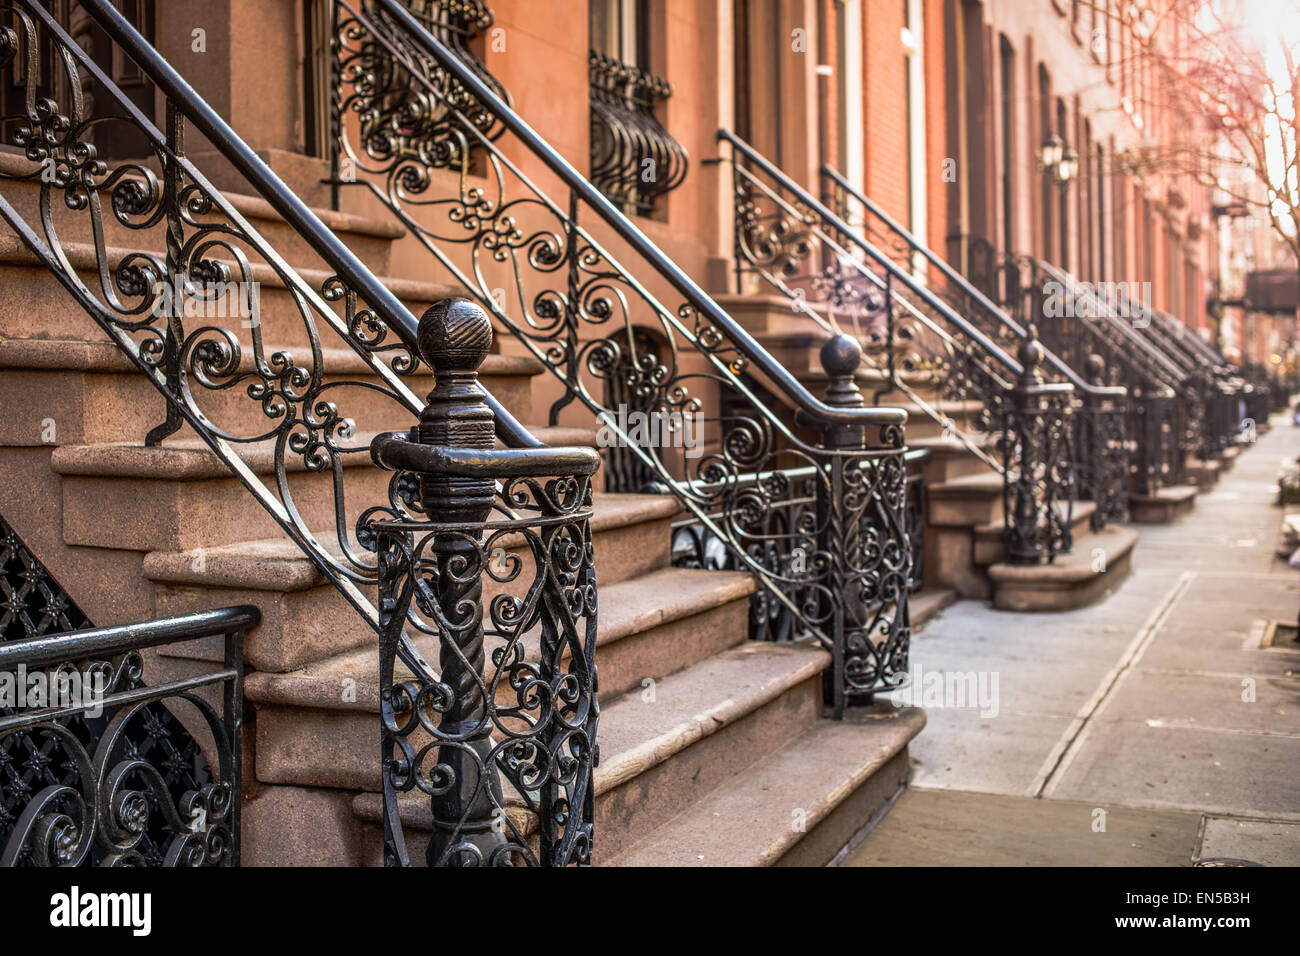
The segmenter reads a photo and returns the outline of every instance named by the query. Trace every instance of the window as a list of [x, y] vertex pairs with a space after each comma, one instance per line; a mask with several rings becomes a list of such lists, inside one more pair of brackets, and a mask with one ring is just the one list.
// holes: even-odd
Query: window
[[651, 4], [646, 0], [589, 0], [589, 78], [591, 109], [590, 176], [593, 184], [625, 212], [643, 215], [663, 214], [661, 198], [683, 181], [687, 168], [687, 154], [662, 125], [657, 114], [672, 92], [668, 82], [650, 72]]
[[1011, 255], [1014, 249], [1014, 191], [1013, 187], [1015, 111], [1014, 106], [1015, 76], [1015, 56], [1013, 47], [1005, 35], [1000, 36], [1000, 106], [1001, 146], [1001, 203], [1002, 233], [1001, 240], [1003, 252]]
[[[1050, 170], [1042, 170], [1039, 177], [1041, 190], [1040, 207], [1042, 255], [1047, 260], [1054, 261], [1052, 245], [1054, 237], [1053, 192], [1054, 187]], [[1041, 145], [1050, 135], [1053, 128], [1053, 121], [1051, 111], [1051, 86], [1050, 77], [1044, 65], [1040, 63], [1038, 69], [1039, 132], [1038, 141]]]
[[[1092, 172], [1093, 168], [1090, 159], [1093, 153], [1091, 124], [1086, 119], [1083, 124], [1083, 139], [1080, 153], [1079, 176], [1080, 242], [1079, 271], [1085, 280], [1095, 281], [1095, 244], [1093, 206], [1091, 199], [1091, 191], [1095, 188]], [[1076, 99], [1076, 111], [1079, 106]]]
[[[1059, 185], [1057, 199], [1059, 210], [1059, 244], [1057, 264], [1063, 269], [1070, 270], [1070, 250], [1069, 233], [1070, 221], [1069, 210], [1070, 188], [1069, 184]], [[1056, 102], [1056, 129], [1062, 143], [1069, 144], [1072, 140], [1068, 128], [1067, 109], [1064, 101], [1058, 98]]]
[[903, 0], [903, 25], [901, 36], [906, 97], [908, 210], [908, 228], [915, 234], [924, 236], [926, 227], [927, 205], [925, 155], [925, 80], [921, 31], [921, 0]]
[[1107, 237], [1106, 232], [1107, 210], [1105, 198], [1105, 153], [1103, 145], [1098, 144], [1096, 148], [1096, 160], [1094, 184], [1097, 228], [1097, 245], [1096, 278], [1099, 283], [1107, 280], [1106, 259], [1106, 250]]

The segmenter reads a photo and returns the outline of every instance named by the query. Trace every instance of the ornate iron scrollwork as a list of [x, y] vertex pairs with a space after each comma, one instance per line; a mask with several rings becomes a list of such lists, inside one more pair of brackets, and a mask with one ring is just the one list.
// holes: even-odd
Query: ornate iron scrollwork
[[[1140, 315], [1135, 311], [1126, 319], [1116, 314], [1114, 307], [1093, 289], [1053, 266], [1025, 256], [1006, 263], [1019, 273], [1014, 282], [1008, 281], [1020, 294], [1020, 307], [1033, 316], [1044, 316], [1044, 338], [1051, 348], [1076, 368], [1096, 367], [1102, 383], [1113, 386], [1122, 385], [1127, 391], [1125, 432], [1130, 453], [1128, 465], [1133, 493], [1146, 494], [1186, 480], [1186, 458], [1197, 445], [1195, 420], [1200, 420], [1199, 400], [1190, 386], [1188, 375], [1141, 336]], [[1087, 466], [1092, 471], [1108, 468], [1105, 461]], [[1128, 314], [1127, 300], [1120, 299], [1120, 308]]]
[[1007, 479], [1004, 483], [1004, 518], [1007, 530], [1005, 545], [1008, 560], [1029, 565], [1053, 560], [1056, 555], [1071, 550], [1075, 475], [1070, 447], [1073, 401], [1071, 391], [1058, 384], [1044, 384], [1038, 369], [1045, 351], [1037, 339], [1037, 331], [1033, 324], [1019, 354], [1024, 371], [1008, 402], [1002, 405], [999, 442]]
[[[618, 447], [618, 490], [639, 490], [649, 483], [677, 497], [707, 540], [720, 542], [736, 568], [754, 573], [763, 587], [755, 617], [758, 628], [811, 635], [831, 649], [863, 636], [859, 651], [838, 656], [835, 683], [844, 691], [848, 661], [857, 653], [879, 659], [871, 672], [886, 681], [906, 640], [906, 614], [894, 612], [895, 577], [906, 573], [908, 540], [902, 526], [903, 476], [902, 414], [852, 405], [839, 412], [824, 406], [807, 421], [795, 422], [789, 408], [763, 398], [747, 334], [717, 316], [716, 305], [657, 260], [625, 219], [611, 224], [627, 238], [645, 268], [632, 269], [619, 262], [583, 225], [600, 193], [516, 121], [508, 152], [448, 99], [446, 72], [464, 73], [464, 65], [439, 51], [440, 43], [391, 18], [394, 4], [381, 0], [340, 0], [339, 57], [346, 64], [381, 46], [406, 74], [408, 83], [436, 100], [482, 163], [472, 168], [467, 151], [445, 172], [419, 159], [367, 155], [369, 174], [353, 183], [379, 199], [450, 275], [565, 384], [564, 394], [550, 410], [552, 424], [566, 405], [577, 402], [592, 412]], [[878, 521], [874, 530], [856, 537], [868, 549], [835, 567], [823, 540], [835, 515], [841, 527]], [[686, 445], [680, 430], [660, 430], [660, 441], [648, 440], [623, 425], [622, 409], [667, 422], [690, 419], [703, 443]], [[528, 149], [562, 179], [569, 192], [557, 202], [521, 170], [514, 148]], [[341, 102], [362, 102], [370, 95], [363, 73], [343, 70]], [[846, 590], [871, 591], [870, 611], [845, 619]], [[439, 58], [433, 74], [428, 59], [402, 53], [412, 42]], [[344, 152], [367, 152], [343, 124]], [[828, 436], [852, 421], [850, 438], [841, 449]], [[441, 191], [407, 187], [441, 175]], [[787, 506], [792, 496], [812, 496], [807, 510]], [[503, 103], [491, 104], [499, 119], [516, 120]], [[687, 298], [674, 308], [660, 298], [665, 292]], [[866, 693], [866, 678], [858, 676], [849, 691]], [[777, 389], [796, 389], [787, 374]], [[831, 388], [857, 390], [850, 379]]]
[[[735, 239], [738, 279], [754, 275], [791, 299], [792, 309], [829, 331], [850, 330], [863, 343], [881, 380], [877, 401], [895, 390], [908, 396], [922, 411], [941, 426], [945, 437], [963, 444], [1005, 479], [1007, 555], [1014, 562], [1049, 560], [1072, 547], [1068, 519], [1062, 527], [1058, 513], [1070, 514], [1076, 484], [1071, 475], [1069, 422], [1074, 387], [1068, 382], [1043, 386], [1041, 369], [1033, 370], [1030, 381], [1001, 346], [1014, 344], [1038, 359], [1044, 354], [1041, 343], [988, 309], [964, 305], [959, 313], [909, 278], [918, 251], [887, 217], [871, 215], [856, 228], [891, 240], [881, 251], [732, 133], [719, 134], [730, 143], [736, 211]], [[959, 424], [943, 410], [946, 402], [978, 405], [968, 424]], [[927, 384], [938, 392], [939, 401], [927, 401], [921, 390]], [[835, 190], [840, 210], [848, 208], [847, 190]], [[922, 543], [918, 533], [912, 544], [914, 552]], [[865, 211], [874, 208], [859, 197]], [[922, 523], [913, 511], [912, 525]], [[919, 572], [908, 583], [916, 587]]]
[[[121, 627], [93, 629], [81, 611], [6, 523], [0, 518], [0, 587], [5, 599], [4, 635], [0, 647], [0, 866], [234, 866], [239, 862], [240, 734], [242, 695], [242, 632], [257, 622], [256, 608], [239, 608]], [[176, 642], [220, 634], [227, 637], [225, 670], [195, 681], [146, 686], [141, 649], [163, 642], [153, 637], [160, 631]], [[169, 709], [184, 700], [209, 732], [205, 750]], [[206, 685], [225, 690], [221, 715], [197, 692]]]
[[[1122, 523], [1128, 519], [1129, 447], [1127, 428], [1127, 396], [1115, 396], [1104, 393], [1092, 393], [1085, 396], [1082, 407], [1076, 410], [1073, 444], [1077, 480], [1081, 497], [1093, 502], [1096, 507], [1090, 519], [1090, 526], [1095, 532], [1113, 523]], [[1095, 353], [1089, 357], [1087, 368], [1089, 379], [1099, 386], [1105, 382], [1104, 360]]]
[[[340, 179], [353, 180], [358, 172], [377, 172], [396, 163], [402, 170], [402, 188], [414, 194], [430, 187], [424, 170], [473, 166], [474, 140], [461, 134], [453, 109], [477, 131], [492, 140], [503, 131], [496, 118], [463, 87], [394, 29], [383, 11], [373, 11], [377, 21], [389, 24], [381, 39], [362, 28], [336, 5], [334, 9], [333, 71], [331, 161], [336, 198]], [[495, 94], [508, 100], [508, 93], [495, 79], [472, 49], [470, 43], [492, 26], [492, 11], [478, 0], [404, 0], [411, 13], [424, 28], [438, 35]], [[439, 95], [432, 95], [411, 83], [393, 53], [399, 51], [401, 59], [420, 63], [422, 74], [440, 84]], [[338, 146], [348, 140], [342, 128], [351, 121], [357, 124], [357, 140], [364, 149], [340, 155]], [[353, 165], [345, 171], [343, 161]]]
[[688, 167], [687, 153], [655, 117], [657, 104], [671, 96], [672, 88], [665, 80], [592, 49], [589, 53], [588, 66], [590, 94], [590, 179], [598, 189], [623, 209], [643, 215], [654, 212], [660, 199], [684, 180]]
[[[589, 864], [592, 845], [593, 771], [597, 760], [596, 635], [596, 581], [590, 529], [591, 479], [600, 462], [593, 450], [552, 448], [493, 451], [492, 412], [483, 404], [476, 373], [491, 340], [491, 322], [482, 310], [465, 299], [450, 299], [429, 310], [419, 325], [424, 356], [437, 371], [437, 382], [419, 424], [408, 436], [382, 435], [372, 445], [376, 462], [394, 469], [391, 508], [370, 511], [358, 532], [379, 554], [381, 619], [380, 662], [385, 864], [407, 867], [410, 857], [401, 823], [402, 794], [423, 794], [431, 803], [434, 825], [426, 861], [432, 866]], [[433, 682], [411, 681], [396, 671], [398, 641], [407, 628], [434, 641], [439, 674]]]
[[[315, 287], [294, 270], [185, 156], [185, 110], [196, 104], [166, 100], [164, 133], [106, 77], [44, 7], [32, 0], [0, 0], [0, 66], [24, 71], [23, 113], [3, 118], [31, 169], [1, 178], [38, 190], [42, 222], [35, 229], [1, 199], [0, 213], [108, 336], [164, 394], [167, 420], [149, 433], [146, 444], [157, 444], [186, 426], [206, 444], [373, 627], [379, 616], [361, 588], [377, 580], [373, 562], [349, 533], [359, 512], [345, 496], [352, 482], [348, 465], [368, 450], [362, 429], [373, 431], [391, 414], [416, 414], [422, 404], [403, 379], [417, 372], [418, 361], [386, 315], [337, 275]], [[297, 474], [329, 474], [333, 514], [311, 526], [295, 496]], [[111, 163], [100, 157], [93, 139], [119, 127], [149, 142], [149, 158]], [[17, 53], [47, 43], [57, 51], [62, 80], [42, 79], [31, 57], [15, 60]], [[339, 349], [357, 353], [366, 365], [361, 377], [347, 378], [325, 367]], [[88, 270], [67, 247], [64, 232], [88, 233], [93, 254]], [[270, 475], [259, 474], [247, 462], [260, 454], [271, 458]], [[110, 13], [89, 2], [85, 8], [102, 23]], [[403, 660], [422, 671], [423, 663], [406, 646]]]

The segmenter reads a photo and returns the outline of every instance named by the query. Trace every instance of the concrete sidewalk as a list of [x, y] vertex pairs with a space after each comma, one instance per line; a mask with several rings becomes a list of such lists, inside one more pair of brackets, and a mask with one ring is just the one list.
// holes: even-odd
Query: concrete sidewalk
[[1294, 625], [1300, 603], [1300, 575], [1274, 556], [1283, 510], [1275, 504], [1279, 463], [1300, 453], [1300, 431], [1281, 415], [1212, 490], [1198, 497], [1194, 512], [1171, 525], [1141, 525], [1133, 575], [1094, 606], [1062, 614], [1018, 614], [995, 611], [978, 602], [962, 601], [928, 624], [912, 643], [913, 672], [964, 676], [990, 693], [983, 708], [925, 701], [929, 725], [911, 747], [915, 773], [912, 786], [842, 865], [1184, 865], [1223, 862], [1300, 865], [1300, 645], [1266, 648], [1260, 642], [1270, 620]]

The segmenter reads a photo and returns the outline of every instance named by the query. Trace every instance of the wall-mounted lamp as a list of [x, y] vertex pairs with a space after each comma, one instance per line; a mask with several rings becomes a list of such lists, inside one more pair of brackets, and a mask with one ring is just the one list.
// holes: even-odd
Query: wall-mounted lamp
[[1045, 171], [1052, 170], [1062, 159], [1064, 148], [1064, 144], [1058, 135], [1054, 131], [1041, 146], [1039, 156], [1041, 168]]
[[1066, 187], [1078, 174], [1079, 158], [1075, 150], [1065, 145], [1059, 136], [1053, 131], [1040, 148], [1039, 158], [1042, 171], [1051, 177], [1058, 186]]

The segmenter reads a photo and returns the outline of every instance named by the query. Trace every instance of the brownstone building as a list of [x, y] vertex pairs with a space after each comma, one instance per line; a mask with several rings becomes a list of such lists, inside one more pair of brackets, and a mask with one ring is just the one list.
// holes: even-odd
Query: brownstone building
[[[909, 781], [908, 745], [925, 723], [917, 707], [882, 712], [882, 697], [906, 683], [911, 630], [960, 596], [1010, 611], [1071, 609], [1105, 598], [1130, 569], [1137, 523], [1177, 518], [1237, 455], [1243, 416], [1263, 423], [1275, 398], [1239, 380], [1207, 337], [1206, 294], [1217, 270], [1207, 191], [1146, 161], [1151, 149], [1199, 131], [1172, 127], [1116, 4], [991, 0], [0, 0], [0, 203], [5, 304], [0, 309], [0, 521], [8, 627], [34, 661], [53, 662], [34, 637], [111, 624], [104, 653], [143, 655], [157, 698], [180, 695], [200, 711], [145, 737], [179, 739], [165, 788], [206, 823], [154, 822], [121, 851], [157, 863], [199, 853], [244, 862], [391, 863], [827, 864]], [[39, 846], [36, 812], [0, 817], [0, 842], [23, 860], [101, 861], [104, 848]], [[78, 770], [133, 744], [119, 721], [109, 746], [73, 745]], [[1104, 283], [1140, 291], [1109, 302]]]

